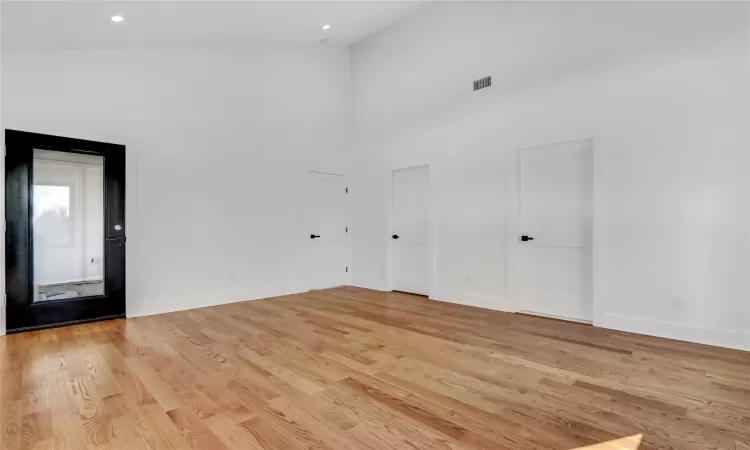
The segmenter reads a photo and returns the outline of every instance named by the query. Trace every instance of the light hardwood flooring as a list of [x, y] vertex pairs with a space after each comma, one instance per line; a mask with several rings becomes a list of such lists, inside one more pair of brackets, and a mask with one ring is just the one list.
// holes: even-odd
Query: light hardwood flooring
[[0, 337], [0, 448], [5, 449], [328, 449], [574, 449], [750, 449], [750, 353], [623, 333], [576, 324], [448, 304], [406, 294], [378, 292], [355, 288], [335, 289], [142, 318], [106, 322]]

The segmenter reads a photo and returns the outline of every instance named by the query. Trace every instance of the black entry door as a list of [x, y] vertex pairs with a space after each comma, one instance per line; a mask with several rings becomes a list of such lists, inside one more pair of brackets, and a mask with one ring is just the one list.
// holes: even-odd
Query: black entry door
[[7, 332], [16, 332], [125, 316], [125, 146], [119, 145], [10, 130], [6, 130], [6, 309]]

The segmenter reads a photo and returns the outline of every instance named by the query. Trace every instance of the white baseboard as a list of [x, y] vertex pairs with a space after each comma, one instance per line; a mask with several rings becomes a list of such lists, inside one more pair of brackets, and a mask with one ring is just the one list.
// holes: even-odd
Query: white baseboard
[[500, 297], [479, 293], [469, 293], [446, 291], [436, 291], [430, 295], [430, 299], [440, 301], [476, 307], [507, 312], [514, 312], [509, 307], [508, 303], [504, 297]]
[[[610, 314], [604, 314], [594, 319], [594, 326], [639, 334], [716, 346], [740, 350], [750, 351], [750, 333], [692, 326], [641, 318]], [[476, 293], [467, 293], [444, 291], [438, 291], [429, 298], [434, 300], [507, 312], [516, 312], [508, 303], [505, 298]]]
[[575, 318], [544, 313], [534, 311], [524, 310], [519, 310], [518, 313], [546, 318], [548, 318], [565, 321], [586, 324], [590, 325], [594, 323], [592, 320], [581, 319]]
[[350, 286], [379, 291], [390, 291], [383, 285], [371, 284], [365, 283], [351, 283]]
[[750, 351], [750, 333], [692, 326], [672, 323], [649, 319], [611, 314], [604, 314], [594, 320], [594, 326], [629, 332], [697, 343], [741, 350]]
[[187, 297], [151, 302], [146, 302], [139, 306], [127, 308], [127, 317], [132, 318], [201, 308], [262, 299], [302, 293], [310, 291], [309, 289], [299, 287], [295, 289], [284, 288], [229, 292], [217, 295], [210, 294], [192, 297]]

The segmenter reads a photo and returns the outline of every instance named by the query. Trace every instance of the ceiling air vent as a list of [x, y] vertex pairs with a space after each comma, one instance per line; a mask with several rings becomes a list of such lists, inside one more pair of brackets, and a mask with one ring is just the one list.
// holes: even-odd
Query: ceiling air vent
[[474, 81], [473, 84], [473, 90], [475, 91], [490, 87], [491, 85], [491, 76], [488, 76]]

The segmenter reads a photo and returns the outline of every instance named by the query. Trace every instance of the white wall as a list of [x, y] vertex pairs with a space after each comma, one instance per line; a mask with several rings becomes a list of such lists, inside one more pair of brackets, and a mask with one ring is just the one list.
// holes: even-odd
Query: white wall
[[[438, 2], [354, 47], [351, 61], [345, 48], [267, 46], [220, 52], [199, 50], [2, 52], [1, 127], [121, 143], [128, 146], [128, 315], [136, 315], [293, 292], [307, 289], [307, 245], [302, 192], [309, 169], [347, 174], [350, 100], [353, 92], [357, 144], [351, 180], [353, 275], [358, 285], [387, 289], [389, 169], [430, 164], [435, 235], [435, 298], [508, 310], [517, 308], [508, 294], [508, 179], [512, 155], [519, 148], [594, 136], [597, 240], [595, 319], [597, 325], [750, 349], [750, 109], [748, 7], [742, 3], [634, 3]], [[486, 92], [469, 93], [472, 79], [493, 75], [493, 87]], [[687, 299], [683, 312], [672, 309], [673, 295]]]
[[348, 48], [269, 45], [224, 51], [163, 49], [144, 51], [2, 51], [2, 124], [6, 128], [118, 143], [127, 145], [127, 312], [129, 316], [298, 292], [308, 289], [308, 232], [304, 220], [304, 196], [309, 170], [346, 173], [348, 166], [350, 87], [350, 61]]
[[[549, 2], [438, 2], [352, 48], [357, 164], [353, 179], [353, 275], [358, 285], [387, 289], [388, 169], [430, 164], [435, 228], [435, 298], [513, 311], [519, 307], [509, 295], [508, 254], [509, 177], [512, 158], [518, 148], [593, 137], [595, 157], [595, 325], [750, 350], [750, 69], [748, 65], [748, 7], [746, 3], [692, 2]], [[485, 92], [471, 93], [472, 80], [492, 74], [494, 86]], [[673, 296], [685, 298], [685, 310], [673, 309]]]

